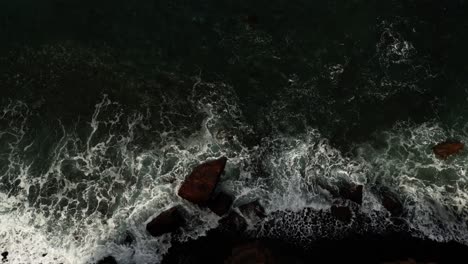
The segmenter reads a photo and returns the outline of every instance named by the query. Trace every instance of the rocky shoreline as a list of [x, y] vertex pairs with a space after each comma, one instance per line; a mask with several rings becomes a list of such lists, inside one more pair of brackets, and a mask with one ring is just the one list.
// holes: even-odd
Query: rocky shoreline
[[[377, 191], [380, 195], [380, 201], [392, 223], [387, 230], [376, 232], [372, 230], [358, 231], [361, 224], [370, 221], [369, 217], [358, 211], [362, 203], [364, 186], [355, 184], [342, 185], [339, 190], [329, 190], [336, 200], [329, 210], [315, 210], [307, 208], [297, 212], [276, 212], [276, 217], [299, 217], [312, 214], [319, 226], [325, 225], [332, 230], [337, 223], [352, 226], [351, 231], [332, 238], [319, 238], [306, 241], [292, 241], [285, 236], [254, 233], [246, 227], [262, 222], [262, 228], [273, 228], [276, 220], [269, 218], [263, 221], [267, 216], [263, 207], [259, 201], [254, 201], [232, 208], [234, 198], [216, 188], [227, 162], [226, 156], [215, 160], [210, 160], [195, 167], [182, 184], [177, 194], [184, 199], [203, 208], [208, 208], [220, 218], [218, 227], [207, 232], [206, 236], [183, 243], [173, 239], [171, 248], [164, 258], [162, 263], [168, 264], [197, 263], [224, 263], [229, 264], [252, 263], [387, 263], [456, 263], [457, 259], [463, 258], [468, 246], [454, 242], [442, 243], [410, 235], [410, 228], [404, 220], [405, 210], [397, 195], [384, 189]], [[182, 205], [177, 205], [164, 211], [147, 223], [146, 229], [150, 235], [156, 237], [169, 233], [175, 233], [186, 225], [185, 213]], [[448, 140], [433, 147], [434, 155], [445, 160], [451, 155], [459, 153], [464, 147], [463, 143]], [[118, 263], [114, 257], [108, 256], [96, 263], [100, 264]]]

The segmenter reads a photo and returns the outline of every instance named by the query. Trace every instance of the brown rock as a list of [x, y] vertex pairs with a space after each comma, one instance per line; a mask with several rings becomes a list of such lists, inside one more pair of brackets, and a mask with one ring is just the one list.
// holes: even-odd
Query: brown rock
[[342, 188], [340, 191], [340, 195], [345, 199], [351, 200], [352, 201], [360, 205], [362, 204], [363, 185], [353, 185], [347, 188]]
[[446, 141], [438, 144], [432, 148], [434, 153], [438, 158], [445, 159], [452, 155], [456, 154], [462, 151], [465, 145], [461, 142], [452, 140], [450, 141]]
[[233, 202], [233, 198], [227, 194], [223, 192], [219, 192], [213, 199], [209, 201], [208, 206], [208, 208], [216, 214], [220, 216], [226, 214], [229, 210]]
[[331, 208], [331, 212], [333, 216], [334, 216], [339, 220], [343, 222], [350, 222], [352, 217], [352, 213], [350, 208], [346, 206], [339, 206], [333, 205]]
[[219, 181], [221, 175], [224, 170], [227, 160], [227, 158], [223, 157], [219, 159], [206, 162], [195, 167], [191, 174], [186, 178], [179, 190], [178, 193], [179, 196], [193, 203], [200, 205], [206, 205], [209, 200]]
[[266, 216], [265, 210], [264, 209], [261, 204], [257, 201], [253, 201], [243, 205], [239, 206], [239, 209], [242, 214], [247, 217], [252, 219], [259, 218], [265, 218]]
[[180, 211], [182, 209], [177, 206], [160, 213], [157, 217], [147, 224], [146, 228], [149, 233], [153, 236], [157, 237], [162, 235], [166, 233], [174, 232], [182, 226], [184, 225], [185, 221]]

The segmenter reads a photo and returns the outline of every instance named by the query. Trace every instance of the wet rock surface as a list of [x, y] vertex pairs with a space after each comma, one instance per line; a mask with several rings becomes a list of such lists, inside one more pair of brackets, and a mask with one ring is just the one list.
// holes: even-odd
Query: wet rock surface
[[399, 198], [394, 194], [389, 192], [383, 192], [382, 195], [382, 204], [390, 213], [393, 217], [398, 217], [403, 215], [404, 213], [403, 205]]
[[461, 142], [456, 140], [448, 140], [435, 145], [432, 149], [433, 151], [436, 156], [441, 159], [446, 159], [450, 156], [460, 153], [464, 148], [464, 143]]
[[199, 165], [195, 167], [190, 175], [186, 177], [178, 192], [179, 196], [195, 204], [205, 206], [208, 202], [217, 185], [224, 170], [228, 158], [223, 157], [216, 160], [208, 161]]
[[362, 204], [363, 194], [363, 185], [357, 185], [353, 184], [340, 189], [340, 196], [345, 199], [352, 201], [360, 205]]
[[233, 202], [233, 198], [229, 195], [223, 192], [220, 192], [212, 199], [208, 202], [208, 208], [216, 214], [220, 216], [222, 216], [226, 214], [230, 209]]
[[165, 211], [160, 214], [155, 218], [148, 223], [146, 227], [147, 230], [151, 235], [156, 237], [168, 233], [176, 231], [184, 225], [185, 221], [182, 215], [181, 211], [181, 207], [177, 206], [169, 209]]
[[[162, 263], [188, 263], [192, 264], [203, 263], [227, 263], [231, 264], [238, 263], [298, 263], [406, 263], [401, 261], [411, 259], [418, 263], [457, 263], [458, 258], [464, 258], [468, 247], [455, 242], [441, 243], [426, 239], [417, 238], [410, 235], [406, 229], [389, 229], [384, 233], [348, 232], [339, 238], [321, 238], [305, 243], [295, 243], [298, 241], [289, 241], [284, 237], [255, 237], [254, 233], [244, 231], [245, 221], [241, 215], [232, 210], [229, 215], [221, 219], [219, 227], [209, 231], [206, 236], [183, 243], [176, 242], [164, 258]], [[311, 213], [323, 215], [323, 219], [329, 219], [336, 216], [332, 210], [322, 211], [312, 211]], [[343, 210], [347, 221], [352, 209], [344, 206], [336, 205], [334, 210]], [[356, 216], [352, 226], [357, 221], [368, 221], [356, 211]], [[340, 224], [336, 222], [326, 222], [330, 225]], [[304, 212], [300, 211], [296, 215], [304, 215]]]

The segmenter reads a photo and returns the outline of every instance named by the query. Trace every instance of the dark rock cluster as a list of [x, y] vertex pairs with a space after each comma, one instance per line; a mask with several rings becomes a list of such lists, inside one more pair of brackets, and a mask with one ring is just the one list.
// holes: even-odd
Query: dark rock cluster
[[[225, 192], [216, 192], [216, 188], [227, 162], [227, 158], [223, 157], [218, 159], [205, 162], [195, 167], [191, 174], [187, 176], [178, 191], [179, 196], [203, 208], [208, 208], [214, 213], [221, 217], [218, 228], [208, 231], [207, 236], [187, 243], [181, 243], [174, 241], [169, 253], [164, 259], [164, 263], [221, 263], [229, 264], [246, 263], [310, 263], [303, 257], [309, 253], [300, 252], [292, 249], [293, 254], [288, 257], [275, 251], [288, 246], [281, 243], [261, 240], [253, 240], [244, 235], [249, 221], [257, 222], [266, 217], [265, 210], [258, 200], [240, 205], [236, 210], [231, 210], [234, 198]], [[334, 203], [330, 208], [329, 214], [336, 219], [346, 224], [350, 223], [363, 201], [363, 195], [364, 185], [347, 184], [334, 193]], [[147, 224], [146, 229], [150, 235], [157, 237], [164, 234], [178, 232], [187, 222], [183, 205], [177, 205], [162, 212]], [[398, 219], [405, 215], [403, 204], [398, 195], [388, 190], [379, 190], [381, 203], [392, 219]], [[445, 159], [449, 156], [460, 152], [463, 148], [463, 143], [447, 141], [433, 147], [434, 153], [440, 158]], [[97, 262], [101, 264], [110, 263], [118, 263], [111, 255]], [[419, 244], [435, 246], [436, 242], [415, 239]], [[373, 243], [364, 238], [349, 238], [350, 240], [356, 239], [361, 243]], [[133, 239], [128, 234], [124, 241], [129, 244]], [[326, 243], [337, 243], [337, 241], [327, 241], [322, 247], [326, 248]], [[183, 260], [182, 254], [187, 254], [187, 262]], [[5, 261], [8, 252], [2, 254]], [[395, 241], [399, 241], [399, 235]], [[209, 251], [210, 247], [215, 251]]]

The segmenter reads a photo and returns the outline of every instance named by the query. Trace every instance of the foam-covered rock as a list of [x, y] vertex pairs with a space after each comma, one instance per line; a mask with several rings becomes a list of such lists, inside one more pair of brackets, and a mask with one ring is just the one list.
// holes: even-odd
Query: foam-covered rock
[[178, 205], [163, 212], [147, 224], [146, 229], [151, 235], [156, 237], [164, 234], [173, 232], [177, 230], [185, 224], [185, 221], [181, 213], [181, 209]]
[[403, 213], [403, 205], [397, 196], [392, 193], [388, 192], [383, 192], [381, 196], [382, 196], [382, 204], [390, 213], [393, 217], [397, 217], [402, 215]]
[[252, 219], [265, 218], [266, 216], [265, 210], [258, 200], [244, 204], [240, 206], [239, 207], [239, 211], [246, 217], [250, 219]]
[[220, 216], [222, 216], [226, 214], [229, 210], [233, 202], [233, 198], [229, 195], [223, 192], [220, 192], [212, 199], [208, 202], [208, 208], [216, 214]]
[[354, 185], [349, 186], [340, 189], [340, 196], [345, 199], [349, 200], [361, 205], [362, 204], [363, 190], [363, 185], [356, 185], [352, 184]]
[[228, 158], [222, 157], [222, 158], [206, 162], [201, 164], [194, 168], [191, 174], [187, 176], [185, 180], [178, 191], [178, 195], [183, 198], [195, 204], [202, 205], [206, 205], [208, 202], [219, 181], [220, 177], [224, 170]]
[[227, 216], [219, 220], [219, 228], [225, 231], [234, 232], [242, 232], [246, 230], [247, 226], [247, 224], [245, 218], [240, 215], [236, 212], [235, 211], [231, 211]]
[[452, 140], [447, 140], [449, 141], [442, 142], [433, 147], [433, 151], [438, 158], [445, 159], [452, 155], [458, 154], [458, 153], [462, 151], [464, 147], [464, 143], [458, 141]]

